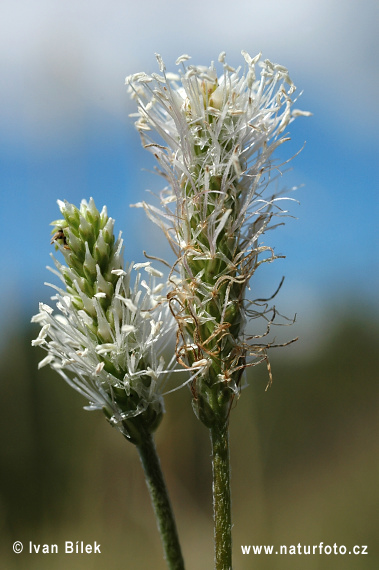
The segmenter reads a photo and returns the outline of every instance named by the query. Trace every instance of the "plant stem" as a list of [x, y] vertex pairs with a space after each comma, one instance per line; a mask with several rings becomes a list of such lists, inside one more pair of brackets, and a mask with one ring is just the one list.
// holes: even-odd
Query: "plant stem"
[[215, 570], [232, 570], [231, 514], [230, 471], [229, 460], [229, 449], [228, 420], [224, 423], [220, 424], [216, 424], [210, 428], [212, 451], [213, 479], [213, 499], [214, 521], [215, 557]]
[[141, 461], [145, 472], [146, 481], [150, 494], [157, 521], [158, 528], [160, 533], [165, 555], [166, 562], [170, 570], [184, 570], [184, 563], [179, 542], [176, 525], [167, 490], [152, 434], [146, 432], [146, 436], [141, 444], [136, 446], [139, 452]]

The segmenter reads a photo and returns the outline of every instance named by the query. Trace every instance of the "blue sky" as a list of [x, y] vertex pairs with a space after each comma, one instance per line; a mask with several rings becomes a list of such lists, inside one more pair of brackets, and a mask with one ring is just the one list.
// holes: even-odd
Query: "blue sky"
[[42, 284], [51, 277], [44, 268], [49, 262], [49, 222], [60, 216], [55, 201], [62, 198], [78, 204], [82, 198], [93, 196], [99, 208], [105, 203], [119, 230], [123, 231], [128, 259], [141, 259], [142, 248], [159, 255], [168, 251], [158, 231], [147, 222], [142, 211], [129, 208], [129, 204], [142, 199], [146, 188], [159, 190], [160, 179], [143, 170], [153, 168], [152, 157], [142, 149], [129, 112], [134, 112], [124, 85], [125, 76], [136, 71], [157, 71], [154, 52], [161, 52], [168, 68], [175, 69], [174, 60], [183, 53], [192, 54], [194, 63], [207, 65], [225, 50], [231, 65], [244, 64], [239, 50], [246, 49], [252, 56], [262, 50], [263, 56], [287, 66], [299, 92], [304, 91], [296, 106], [314, 112], [311, 118], [298, 118], [290, 127], [292, 141], [282, 146], [280, 158], [289, 158], [306, 142], [305, 148], [291, 164], [292, 170], [283, 176], [282, 186], [304, 185], [295, 194], [301, 205], [291, 205], [291, 212], [296, 218], [267, 237], [278, 252], [288, 256], [256, 274], [255, 288], [272, 292], [283, 274], [287, 277], [277, 304], [291, 315], [297, 311], [303, 330], [326, 328], [331, 322], [330, 306], [347, 301], [376, 307], [379, 281], [377, 224], [378, 220], [377, 72], [376, 65], [378, 7], [374, 1], [314, 0], [215, 2], [145, 2], [142, 11], [138, 3], [113, 0], [51, 2], [40, 0], [15, 2], [3, 0], [0, 10], [0, 69], [1, 73], [0, 142], [1, 237], [3, 266], [0, 279], [3, 308], [0, 323], [2, 330], [36, 312], [39, 300], [48, 300], [50, 292]]

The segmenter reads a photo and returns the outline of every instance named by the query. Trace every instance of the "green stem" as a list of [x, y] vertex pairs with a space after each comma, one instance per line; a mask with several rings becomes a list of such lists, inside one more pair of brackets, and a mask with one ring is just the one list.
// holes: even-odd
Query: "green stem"
[[155, 513], [168, 567], [171, 570], [184, 570], [184, 563], [179, 542], [176, 525], [167, 490], [152, 434], [147, 433], [142, 443], [136, 446], [139, 452], [152, 502]]
[[214, 520], [215, 558], [215, 570], [232, 570], [231, 511], [230, 475], [229, 456], [228, 421], [222, 424], [216, 424], [210, 428], [212, 451], [213, 479], [213, 498]]

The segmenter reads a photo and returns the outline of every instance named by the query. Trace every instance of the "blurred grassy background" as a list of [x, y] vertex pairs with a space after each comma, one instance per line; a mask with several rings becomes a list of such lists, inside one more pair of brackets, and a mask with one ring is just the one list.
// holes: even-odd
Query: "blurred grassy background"
[[[378, 484], [378, 327], [373, 318], [351, 317], [336, 323], [315, 352], [302, 356], [300, 350], [280, 349], [271, 357], [274, 374], [274, 385], [266, 392], [267, 375], [264, 366], [249, 370], [248, 383], [231, 414], [231, 439], [234, 565], [235, 570], [264, 569], [379, 568], [377, 540], [379, 499]], [[101, 414], [81, 411], [85, 401], [48, 368], [37, 371], [37, 364], [44, 352], [30, 347], [30, 340], [37, 334], [28, 327], [8, 333], [8, 342], [1, 350], [0, 481], [0, 505], [1, 567], [8, 570], [78, 569], [165, 569], [161, 546], [136, 450], [108, 425]], [[189, 390], [184, 389], [166, 397], [167, 414], [155, 437], [173, 502], [188, 570], [207, 570], [213, 568], [210, 447], [206, 431], [191, 411]], [[331, 545], [368, 545], [368, 556], [289, 556], [242, 555], [240, 544], [315, 545], [322, 541]], [[59, 554], [42, 555], [14, 554], [11, 545], [15, 542], [58, 544]], [[101, 555], [63, 555], [65, 540], [101, 543]]]

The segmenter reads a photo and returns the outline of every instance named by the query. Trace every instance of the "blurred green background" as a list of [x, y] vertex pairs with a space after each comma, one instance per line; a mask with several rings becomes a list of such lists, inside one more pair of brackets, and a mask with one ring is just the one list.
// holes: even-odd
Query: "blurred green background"
[[[351, 313], [349, 318], [339, 318], [325, 334], [316, 351], [302, 357], [291, 347], [277, 350], [271, 357], [274, 379], [272, 387], [266, 391], [267, 375], [264, 364], [249, 371], [248, 383], [231, 413], [231, 440], [234, 569], [265, 569], [378, 568], [378, 458], [378, 325], [365, 311]], [[30, 347], [30, 339], [37, 334], [27, 328], [11, 331], [1, 353], [0, 465], [1, 469], [0, 524], [2, 569], [25, 569], [122, 569], [166, 568], [137, 451], [96, 412], [84, 412], [81, 408], [85, 402], [48, 368], [37, 372], [37, 363], [44, 352]], [[157, 445], [171, 494], [188, 569], [211, 569], [213, 565], [210, 448], [207, 431], [196, 419], [191, 409], [189, 390], [183, 389], [166, 397], [167, 413], [156, 435]], [[332, 545], [368, 545], [368, 556], [336, 555], [292, 556], [242, 555], [240, 545], [316, 545], [322, 542]], [[46, 555], [14, 554], [10, 546], [14, 541], [57, 544], [61, 553]], [[63, 555], [65, 540], [101, 543], [101, 555]]]

